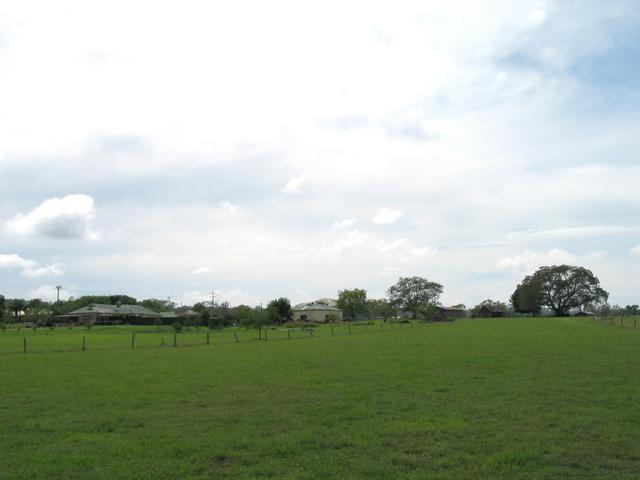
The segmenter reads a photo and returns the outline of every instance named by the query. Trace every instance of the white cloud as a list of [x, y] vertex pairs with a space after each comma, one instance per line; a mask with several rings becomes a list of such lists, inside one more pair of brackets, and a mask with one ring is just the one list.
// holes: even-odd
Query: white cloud
[[507, 270], [531, 272], [542, 266], [565, 264], [569, 264], [597, 262], [608, 257], [608, 252], [603, 250], [598, 250], [590, 251], [582, 255], [576, 255], [561, 249], [552, 249], [545, 252], [532, 252], [528, 250], [517, 256], [503, 258], [498, 263], [498, 269]]
[[351, 226], [355, 223], [355, 219], [343, 219], [345, 220], [336, 221], [333, 223], [332, 228], [341, 229], [343, 229]]
[[237, 205], [235, 205], [228, 201], [224, 201], [219, 203], [220, 208], [221, 208], [225, 211], [232, 214], [238, 213], [240, 209]]
[[403, 214], [403, 211], [387, 208], [381, 208], [372, 220], [374, 224], [381, 225], [386, 225], [395, 223]]
[[60, 239], [69, 238], [95, 238], [95, 233], [90, 230], [89, 223], [94, 214], [94, 202], [92, 197], [82, 194], [74, 194], [59, 198], [55, 197], [46, 200], [33, 210], [26, 214], [19, 213], [15, 215], [13, 219], [6, 222], [6, 229], [13, 234], [23, 236], [42, 236]]
[[602, 260], [608, 257], [608, 252], [604, 250], [595, 250], [593, 251], [587, 252], [583, 257], [585, 260], [592, 261]]
[[640, 231], [640, 227], [636, 226], [604, 225], [589, 225], [591, 226], [538, 229], [534, 229], [512, 232], [508, 234], [507, 238], [511, 241], [524, 241], [565, 238], [578, 237], [585, 237], [614, 235], [628, 233], [632, 233]]
[[292, 177], [287, 183], [281, 190], [283, 193], [294, 194], [303, 194], [302, 188], [303, 184], [308, 180], [308, 177]]
[[201, 275], [205, 274], [210, 273], [213, 271], [211, 267], [203, 266], [193, 270], [191, 273], [195, 275]]
[[557, 249], [552, 249], [548, 251], [539, 253], [528, 251], [528, 250], [517, 256], [504, 258], [498, 262], [498, 268], [507, 270], [526, 271], [533, 271], [541, 266], [548, 265], [569, 264], [574, 262], [576, 257], [565, 250]]
[[58, 263], [46, 266], [41, 266], [35, 261], [30, 259], [26, 259], [16, 254], [0, 254], [0, 269], [9, 270], [18, 270], [23, 276], [31, 278], [46, 276], [63, 276], [65, 267], [63, 263]]
[[634, 246], [636, 247], [631, 248], [631, 252], [632, 254], [640, 256], [640, 245]]

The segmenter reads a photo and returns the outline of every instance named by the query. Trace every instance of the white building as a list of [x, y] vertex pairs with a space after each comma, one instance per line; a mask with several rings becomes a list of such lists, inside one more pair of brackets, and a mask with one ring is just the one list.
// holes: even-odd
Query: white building
[[292, 309], [293, 317], [293, 321], [306, 321], [320, 323], [324, 323], [332, 321], [339, 321], [343, 320], [343, 314], [341, 309], [337, 308], [336, 300], [325, 298], [314, 301], [300, 304], [298, 304]]

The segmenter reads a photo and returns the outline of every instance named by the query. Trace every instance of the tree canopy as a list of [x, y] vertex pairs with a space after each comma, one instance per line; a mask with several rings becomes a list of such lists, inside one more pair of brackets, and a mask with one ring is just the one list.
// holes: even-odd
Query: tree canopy
[[411, 312], [415, 316], [420, 309], [432, 304], [437, 304], [439, 297], [442, 293], [443, 289], [442, 285], [438, 283], [430, 281], [425, 278], [415, 276], [413, 277], [401, 277], [396, 284], [391, 287], [387, 291], [390, 303], [405, 311]]
[[357, 289], [347, 290], [347, 289], [339, 291], [337, 302], [338, 307], [343, 310], [344, 318], [349, 320], [354, 321], [358, 315], [362, 314], [366, 311], [367, 305], [366, 290], [355, 288]]
[[521, 312], [537, 314], [544, 305], [553, 311], [556, 316], [566, 316], [572, 308], [585, 308], [586, 306], [606, 302], [608, 294], [600, 285], [598, 278], [589, 270], [583, 267], [564, 265], [543, 266], [531, 275], [525, 277], [511, 296], [511, 301], [516, 311]]
[[[273, 300], [268, 304], [267, 309], [271, 309], [276, 312], [276, 321], [268, 323], [281, 323], [289, 321], [292, 319], [292, 308], [290, 302], [288, 298], [281, 297], [277, 299]], [[269, 316], [273, 317], [273, 313]]]

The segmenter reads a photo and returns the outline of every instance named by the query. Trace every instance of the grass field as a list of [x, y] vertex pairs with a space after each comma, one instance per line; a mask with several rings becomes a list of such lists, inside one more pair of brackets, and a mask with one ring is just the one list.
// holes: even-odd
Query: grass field
[[[640, 479], [640, 330], [599, 323], [587, 318], [472, 320], [378, 331], [373, 327], [331, 337], [325, 326], [312, 338], [301, 332], [290, 342], [286, 332], [275, 330], [267, 342], [254, 341], [255, 331], [239, 331], [241, 342], [236, 344], [231, 330], [213, 333], [211, 345], [204, 345], [204, 331], [180, 334], [180, 345], [193, 344], [191, 348], [158, 347], [159, 331], [139, 329], [136, 338], [141, 348], [130, 349], [131, 328], [28, 332], [29, 354], [20, 353], [25, 330], [0, 333], [0, 479], [77, 478], [276, 478], [305, 479], [370, 478], [453, 479], [486, 478], [513, 479]], [[87, 336], [87, 351], [80, 351], [81, 336]]]

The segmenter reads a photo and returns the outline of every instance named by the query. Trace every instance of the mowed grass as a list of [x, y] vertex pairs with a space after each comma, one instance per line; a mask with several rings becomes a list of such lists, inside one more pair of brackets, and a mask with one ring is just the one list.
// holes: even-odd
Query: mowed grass
[[[324, 479], [350, 478], [427, 479], [636, 479], [640, 477], [640, 331], [576, 318], [472, 320], [358, 334], [260, 342], [221, 343], [184, 348], [130, 348], [0, 355], [0, 479], [233, 478]], [[65, 336], [54, 331], [49, 340]], [[129, 338], [126, 328], [120, 335]]]

